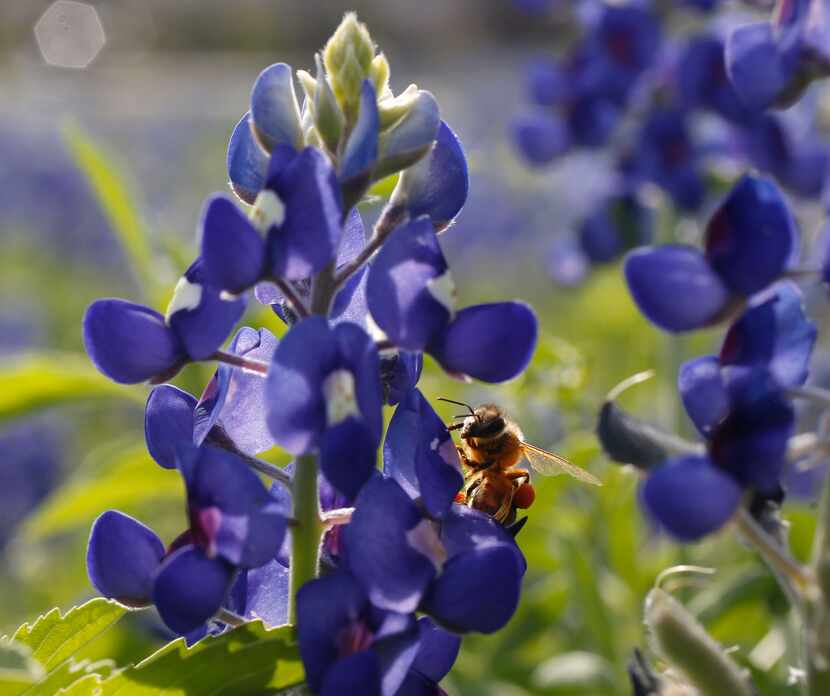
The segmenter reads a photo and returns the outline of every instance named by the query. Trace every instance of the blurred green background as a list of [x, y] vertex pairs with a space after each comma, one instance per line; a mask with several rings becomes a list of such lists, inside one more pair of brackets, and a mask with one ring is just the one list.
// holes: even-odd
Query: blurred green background
[[[226, 187], [224, 151], [231, 129], [247, 106], [249, 89], [260, 69], [280, 60], [305, 69], [346, 10], [355, 8], [390, 61], [395, 92], [412, 82], [435, 93], [445, 118], [465, 143], [472, 174], [471, 197], [457, 224], [442, 237], [463, 304], [514, 297], [528, 300], [541, 316], [541, 341], [530, 370], [511, 384], [488, 387], [451, 381], [428, 359], [420, 386], [427, 396], [502, 403], [518, 420], [530, 441], [560, 451], [606, 483], [598, 490], [564, 479], [537, 480], [537, 500], [518, 540], [530, 562], [520, 609], [507, 628], [494, 636], [470, 636], [445, 687], [450, 694], [628, 694], [625, 668], [635, 646], [645, 646], [641, 602], [662, 569], [681, 562], [717, 566], [717, 576], [675, 591], [725, 645], [738, 647], [734, 657], [754, 670], [765, 693], [789, 693], [785, 686], [792, 628], [783, 598], [759, 563], [727, 533], [693, 548], [680, 548], [654, 536], [637, 508], [637, 475], [608, 463], [599, 452], [592, 428], [604, 395], [616, 382], [635, 372], [655, 366], [659, 377], [624, 396], [626, 407], [690, 436], [691, 432], [677, 403], [673, 377], [680, 361], [716, 346], [714, 333], [679, 342], [655, 331], [634, 309], [616, 266], [596, 273], [578, 290], [556, 288], [546, 273], [545, 249], [589, 207], [608, 167], [601, 156], [576, 156], [545, 172], [527, 172], [510, 150], [505, 133], [512, 106], [520, 97], [522, 64], [537, 51], [569, 39], [559, 18], [524, 16], [507, 0], [364, 0], [347, 4], [329, 0], [92, 2], [98, 26], [65, 13], [36, 38], [35, 27], [52, 3], [42, 0], [5, 0], [0, 10], [0, 298], [0, 635], [56, 605], [66, 609], [92, 596], [83, 556], [90, 523], [102, 510], [115, 507], [137, 517], [171, 540], [186, 521], [179, 475], [156, 467], [143, 448], [142, 415], [148, 388], [111, 385], [89, 365], [81, 345], [80, 322], [85, 306], [97, 296], [122, 296], [163, 309], [177, 277], [195, 253], [196, 227], [204, 197]], [[144, 656], [168, 638], [148, 612], [130, 616], [87, 648], [86, 654], [125, 664]], [[794, 551], [804, 559], [812, 534], [810, 510], [796, 505], [789, 510]], [[175, 382], [197, 395], [211, 374], [210, 366], [189, 366]], [[283, 332], [278, 319], [252, 301], [246, 322]], [[97, 44], [100, 31], [106, 42], [86, 69], [49, 65], [46, 59], [83, 60]], [[274, 450], [270, 459], [283, 464], [288, 458]]]

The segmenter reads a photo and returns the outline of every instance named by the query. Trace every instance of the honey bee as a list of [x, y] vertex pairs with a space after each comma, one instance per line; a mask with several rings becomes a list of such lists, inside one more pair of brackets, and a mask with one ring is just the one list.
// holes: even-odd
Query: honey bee
[[465, 403], [439, 398], [444, 401], [466, 407], [470, 412], [453, 417], [464, 421], [448, 426], [448, 430], [460, 430], [461, 445], [457, 447], [464, 468], [465, 482], [457, 501], [488, 514], [503, 525], [513, 524], [516, 509], [529, 508], [535, 497], [529, 471], [516, 465], [524, 458], [528, 460], [533, 470], [543, 475], [550, 476], [564, 473], [589, 484], [602, 485], [599, 479], [563, 458], [526, 442], [518, 425], [507, 416], [501, 408], [493, 404], [484, 404], [474, 409]]

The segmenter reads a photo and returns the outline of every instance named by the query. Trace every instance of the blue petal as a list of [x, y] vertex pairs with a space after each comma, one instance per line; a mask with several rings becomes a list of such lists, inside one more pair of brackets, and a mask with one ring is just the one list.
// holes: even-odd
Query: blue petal
[[749, 174], [743, 176], [733, 188], [728, 197], [708, 222], [706, 233], [706, 259], [733, 292], [743, 295], [750, 295], [766, 287], [783, 273], [798, 242], [798, 233], [795, 221], [781, 192], [771, 180]]
[[568, 96], [570, 89], [568, 76], [555, 61], [546, 57], [540, 57], [531, 61], [527, 67], [526, 74], [526, 90], [534, 103], [541, 106], [553, 106], [563, 102]]
[[445, 227], [459, 214], [467, 198], [469, 186], [467, 162], [460, 141], [446, 123], [442, 121], [438, 131], [436, 144], [429, 154], [414, 165], [403, 171], [392, 197], [392, 204], [401, 203], [413, 219], [427, 214], [437, 228]]
[[420, 89], [414, 99], [414, 103], [405, 116], [382, 135], [380, 141], [380, 158], [377, 175], [385, 176], [411, 164], [425, 154], [437, 135], [440, 123], [440, 117], [438, 105], [433, 95]]
[[372, 646], [372, 651], [376, 653], [378, 657], [382, 679], [381, 684], [381, 691], [384, 696], [398, 696], [400, 687], [410, 670], [418, 650], [420, 636], [417, 623], [412, 615], [402, 615], [387, 613], [382, 623], [378, 628]]
[[256, 284], [265, 270], [265, 242], [232, 200], [223, 195], [216, 195], [209, 199], [205, 207], [202, 222], [201, 256], [204, 261], [206, 281], [214, 287], [233, 293], [240, 293]]
[[750, 367], [767, 366], [779, 385], [783, 387], [791, 387], [804, 384], [808, 375], [809, 363], [817, 333], [816, 326], [804, 313], [801, 290], [791, 281], [782, 281], [771, 287], [767, 292], [753, 298], [748, 309], [733, 323], [726, 335], [721, 349], [720, 360], [723, 365]]
[[246, 617], [255, 618], [260, 618], [270, 626], [280, 626], [286, 624], [288, 620], [289, 588], [289, 569], [277, 560], [273, 560], [258, 568], [246, 571], [246, 593], [244, 610], [242, 612]]
[[104, 596], [115, 599], [126, 605], [137, 607], [149, 604], [152, 591], [153, 579], [165, 552], [162, 542], [154, 532], [136, 520], [116, 510], [109, 510], [99, 515], [92, 527], [87, 548], [87, 569], [91, 583]]
[[442, 521], [441, 528], [441, 540], [450, 558], [482, 546], [489, 546], [501, 544], [506, 544], [517, 550], [522, 574], [526, 571], [526, 561], [516, 545], [512, 534], [508, 532], [506, 528], [494, 521], [491, 516], [483, 512], [461, 505], [453, 505]]
[[778, 51], [770, 22], [761, 22], [738, 27], [728, 38], [725, 49], [726, 68], [730, 81], [743, 102], [750, 109], [761, 111], [773, 105], [782, 95], [792, 77], [792, 69]]
[[289, 280], [304, 279], [317, 272], [335, 259], [342, 232], [343, 216], [340, 190], [334, 170], [326, 156], [317, 149], [308, 147], [303, 150], [277, 175], [273, 177], [269, 174], [269, 184], [285, 205], [285, 220], [279, 228], [272, 228], [268, 240], [268, 251], [273, 274], [277, 277]]
[[365, 331], [355, 324], [344, 321], [333, 328], [333, 332], [342, 364], [354, 375], [355, 385], [355, 394], [358, 407], [375, 447], [379, 444], [383, 428], [382, 409], [382, 387], [380, 381], [380, 366], [378, 352], [374, 342]]
[[357, 499], [351, 523], [344, 530], [347, 565], [376, 607], [408, 614], [416, 609], [428, 584], [435, 575], [436, 569], [428, 557], [409, 544], [407, 535], [423, 520], [415, 505], [395, 481], [376, 477], [366, 484]]
[[423, 617], [418, 620], [420, 635], [420, 642], [418, 652], [412, 666], [413, 670], [419, 673], [436, 684], [449, 673], [458, 655], [461, 644], [461, 638], [440, 628], [429, 617]]
[[[246, 305], [245, 298], [223, 299], [219, 289], [209, 284], [202, 259], [198, 257], [185, 273], [181, 282], [186, 283], [190, 286], [198, 286], [198, 304], [194, 306], [187, 305], [174, 311], [170, 314], [168, 322], [172, 330], [180, 340], [192, 360], [204, 360], [210, 357], [225, 341], [244, 312]], [[176, 299], [174, 295], [173, 303], [175, 308]]]
[[685, 362], [680, 368], [678, 376], [678, 387], [686, 412], [702, 436], [708, 437], [715, 426], [725, 418], [729, 411], [729, 397], [720, 374], [721, 366], [717, 357], [710, 355]]
[[[200, 444], [217, 422], [236, 448], [245, 453], [253, 455], [271, 448], [275, 444], [266, 423], [266, 381], [261, 375], [223, 365], [219, 368], [200, 399], [196, 409], [196, 426], [194, 430], [195, 443]], [[255, 330], [244, 326], [235, 336], [230, 346], [230, 352], [257, 361], [270, 363], [277, 346], [277, 339], [266, 329]]]
[[591, 262], [597, 264], [610, 262], [616, 259], [624, 250], [623, 244], [617, 228], [613, 223], [608, 214], [606, 209], [602, 208], [584, 220], [579, 229], [580, 248]]
[[146, 445], [151, 456], [162, 467], [171, 469], [176, 467], [176, 449], [182, 443], [192, 443], [194, 436], [194, 410], [196, 406], [196, 399], [188, 393], [174, 386], [167, 384], [154, 388], [151, 392], [146, 405], [144, 425]]
[[326, 425], [326, 408], [322, 390], [322, 381], [336, 366], [338, 356], [336, 342], [324, 317], [310, 317], [293, 326], [279, 344], [275, 352], [266, 383], [268, 409], [267, 422], [275, 442], [293, 454], [303, 454], [315, 446]]
[[741, 496], [741, 488], [728, 474], [714, 467], [710, 461], [703, 457], [688, 456], [671, 460], [651, 473], [643, 486], [642, 499], [650, 515], [671, 535], [681, 541], [687, 542], [694, 541], [721, 528], [737, 510]]
[[472, 306], [459, 311], [454, 320], [432, 341], [427, 350], [447, 372], [465, 374], [482, 381], [495, 383], [511, 379], [521, 373], [529, 363], [536, 345], [538, 329], [536, 316], [531, 307], [521, 302], [502, 302]]
[[363, 327], [368, 327], [369, 312], [366, 295], [369, 266], [364, 266], [347, 280], [335, 297], [330, 314], [331, 324], [338, 324], [344, 322], [350, 322]]
[[358, 118], [346, 143], [340, 167], [340, 179], [345, 185], [361, 187], [365, 187], [369, 182], [372, 168], [377, 160], [378, 154], [379, 115], [377, 105], [376, 92], [370, 80], [364, 80], [361, 90]]
[[95, 301], [88, 308], [83, 319], [83, 336], [86, 350], [97, 369], [118, 383], [137, 383], [168, 374], [186, 362], [185, 353], [175, 335], [166, 325], [162, 316], [149, 308], [120, 299], [105, 299]]
[[268, 167], [268, 156], [256, 142], [251, 131], [248, 111], [240, 120], [235, 127], [228, 144], [227, 159], [227, 166], [231, 187], [236, 195], [246, 203], [253, 204], [259, 191], [263, 188]]
[[450, 321], [454, 297], [445, 292], [451, 281], [447, 282], [448, 267], [437, 239], [435, 230], [428, 217], [422, 217], [396, 228], [381, 248], [371, 266], [367, 283], [367, 296], [369, 309], [376, 324], [396, 346], [410, 350], [420, 350]]
[[400, 402], [409, 391], [416, 386], [420, 378], [423, 366], [423, 356], [422, 352], [400, 351], [394, 351], [391, 355], [385, 351], [381, 356], [381, 379], [385, 395], [384, 404], [393, 406]]
[[341, 696], [347, 694], [357, 694], [368, 696], [393, 696], [393, 692], [388, 693], [381, 689], [380, 668], [378, 657], [376, 653], [370, 650], [364, 650], [342, 658], [336, 661], [326, 672], [322, 686], [319, 692], [320, 696]]
[[712, 432], [710, 454], [714, 462], [744, 485], [753, 487], [761, 493], [769, 493], [777, 490], [785, 462], [788, 442], [793, 433], [795, 417], [793, 407], [778, 390], [765, 369], [750, 372], [742, 371], [731, 374], [726, 372], [726, 384], [731, 396], [732, 407], [728, 417]]
[[356, 206], [349, 213], [346, 219], [343, 232], [338, 251], [336, 263], [338, 267], [343, 265], [353, 260], [362, 250], [366, 244], [366, 229], [361, 214]]
[[377, 443], [365, 423], [353, 417], [349, 417], [337, 424], [330, 426], [325, 430], [320, 445], [320, 467], [328, 482], [349, 500], [354, 500], [361, 488], [370, 478], [376, 467], [376, 459]]
[[528, 163], [539, 166], [547, 164], [567, 152], [571, 144], [567, 127], [556, 113], [538, 110], [527, 110], [513, 118], [510, 128], [513, 141], [520, 153]]
[[228, 593], [234, 578], [233, 567], [219, 559], [209, 559], [199, 550], [192, 546], [185, 546], [177, 550], [161, 564], [153, 589], [153, 601], [165, 624], [175, 633], [184, 634], [191, 632], [216, 614]]
[[421, 498], [428, 513], [433, 517], [441, 517], [449, 508], [463, 483], [458, 454], [448, 430], [418, 389], [413, 389], [404, 398], [397, 408], [389, 425], [384, 444], [384, 473], [395, 479], [411, 498]]
[[667, 245], [660, 247], [646, 247], [633, 251], [626, 257], [624, 269], [627, 283], [634, 300], [647, 319], [666, 331], [679, 332], [700, 328], [718, 320], [727, 307], [730, 298], [727, 290], [720, 278], [710, 267], [703, 255], [695, 248], [679, 245]]
[[[237, 456], [225, 450], [205, 445], [195, 451], [191, 461], [183, 461], [180, 453], [181, 468], [186, 481], [192, 525], [199, 541], [207, 544], [207, 550], [214, 548], [217, 553], [235, 565], [246, 567], [257, 567], [276, 557], [286, 532], [286, 521], [280, 511], [281, 506], [271, 498], [258, 476]], [[218, 510], [218, 521], [207, 528], [199, 528], [200, 513], [211, 508]]]
[[303, 140], [299, 109], [294, 89], [291, 67], [283, 63], [278, 63], [265, 68], [256, 79], [251, 94], [251, 107], [252, 125], [257, 137], [265, 148], [270, 151], [278, 144], [285, 144], [297, 148], [301, 147]]
[[300, 653], [304, 664], [309, 685], [314, 692], [320, 692], [326, 674], [339, 657], [337, 638], [344, 628], [361, 616], [367, 604], [366, 596], [352, 576], [341, 570], [308, 582], [297, 591], [297, 631]]
[[497, 544], [473, 549], [454, 556], [445, 565], [442, 573], [431, 586], [420, 608], [449, 630], [458, 633], [473, 631], [490, 634], [502, 628], [513, 615], [518, 605], [523, 571], [523, 563], [515, 546], [510, 544]]

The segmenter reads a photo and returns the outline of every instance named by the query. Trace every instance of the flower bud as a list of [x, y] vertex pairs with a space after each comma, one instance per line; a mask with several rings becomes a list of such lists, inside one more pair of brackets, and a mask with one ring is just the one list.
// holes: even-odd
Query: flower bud
[[323, 58], [333, 91], [347, 119], [355, 115], [359, 100], [361, 84], [365, 78], [369, 76], [375, 56], [374, 44], [366, 26], [358, 21], [355, 13], [347, 13], [341, 23], [324, 48]]
[[654, 588], [647, 597], [645, 604], [645, 621], [650, 630], [656, 651], [668, 662], [680, 671], [699, 691], [702, 696], [716, 696], [722, 694], [733, 694], [737, 696], [753, 696], [753, 689], [745, 671], [740, 669], [694, 617], [678, 602], [662, 589]]

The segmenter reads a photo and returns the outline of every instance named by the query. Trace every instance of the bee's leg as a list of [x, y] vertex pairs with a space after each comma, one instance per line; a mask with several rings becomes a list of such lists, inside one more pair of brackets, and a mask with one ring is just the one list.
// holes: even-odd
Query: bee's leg
[[515, 486], [511, 491], [509, 495], [504, 498], [501, 505], [493, 517], [497, 523], [503, 524], [507, 521], [512, 511], [512, 504], [513, 494], [515, 490]]

